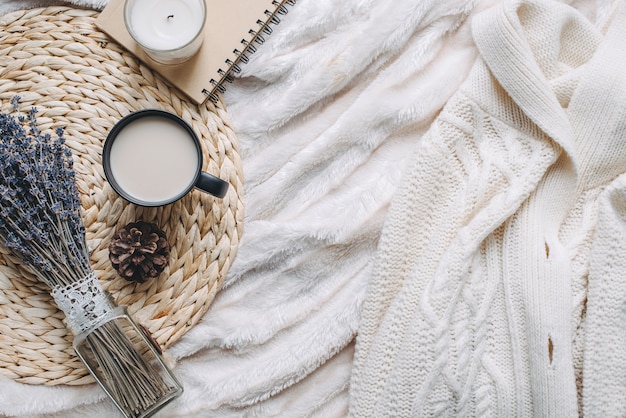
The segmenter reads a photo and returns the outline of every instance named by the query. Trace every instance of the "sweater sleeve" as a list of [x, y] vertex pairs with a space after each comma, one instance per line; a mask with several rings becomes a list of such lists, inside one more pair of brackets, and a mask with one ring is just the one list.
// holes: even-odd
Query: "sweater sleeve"
[[484, 64], [479, 61], [462, 89], [449, 102], [417, 149], [400, 191], [394, 199], [380, 245], [376, 265], [361, 318], [351, 392], [351, 415], [361, 417], [430, 415], [452, 410], [472, 416], [476, 411], [492, 408], [494, 415], [509, 416], [516, 414], [515, 394], [516, 379], [510, 354], [516, 348], [505, 321], [505, 315], [512, 302], [504, 300], [500, 273], [503, 268], [498, 255], [502, 241], [501, 226], [521, 205], [559, 155], [560, 148], [527, 117], [495, 81]]

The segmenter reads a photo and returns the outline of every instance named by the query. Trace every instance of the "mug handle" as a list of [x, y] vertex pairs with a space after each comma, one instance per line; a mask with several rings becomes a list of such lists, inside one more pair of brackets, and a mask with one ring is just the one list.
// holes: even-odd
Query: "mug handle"
[[202, 171], [199, 176], [194, 186], [199, 189], [212, 195], [219, 198], [223, 198], [226, 194], [229, 187], [229, 183], [206, 172]]

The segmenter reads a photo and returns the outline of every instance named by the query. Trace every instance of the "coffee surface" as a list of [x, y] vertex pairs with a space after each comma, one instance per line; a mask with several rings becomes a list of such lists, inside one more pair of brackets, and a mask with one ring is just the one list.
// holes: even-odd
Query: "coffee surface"
[[199, 167], [199, 159], [194, 140], [183, 127], [174, 121], [156, 116], [151, 116], [138, 119], [129, 123], [118, 134], [111, 147], [110, 154], [110, 165], [111, 173], [120, 187], [134, 197], [145, 202], [160, 202], [174, 198], [191, 186]]

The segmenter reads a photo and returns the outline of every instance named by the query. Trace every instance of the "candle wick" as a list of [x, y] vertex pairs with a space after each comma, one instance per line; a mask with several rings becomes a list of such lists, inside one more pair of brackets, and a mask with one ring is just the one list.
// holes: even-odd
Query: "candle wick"
[[171, 14], [167, 16], [168, 21], [169, 20], [173, 18], [174, 18], [174, 14]]

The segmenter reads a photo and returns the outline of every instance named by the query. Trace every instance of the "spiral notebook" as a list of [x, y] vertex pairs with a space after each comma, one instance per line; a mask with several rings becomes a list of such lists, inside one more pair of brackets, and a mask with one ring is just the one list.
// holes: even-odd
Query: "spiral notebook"
[[224, 92], [226, 83], [232, 81], [232, 74], [240, 72], [242, 64], [247, 62], [248, 58], [272, 31], [272, 26], [280, 23], [280, 16], [286, 14], [288, 10], [285, 5], [295, 5], [295, 0], [206, 0], [207, 12], [207, 20], [204, 33], [205, 38], [199, 52], [188, 61], [175, 65], [164, 65], [151, 60], [132, 39], [125, 27], [123, 13], [125, 0], [110, 0], [95, 22], [96, 26], [131, 52], [147, 65], [192, 99], [196, 103], [200, 104], [208, 100], [215, 101], [219, 100], [219, 94]]

